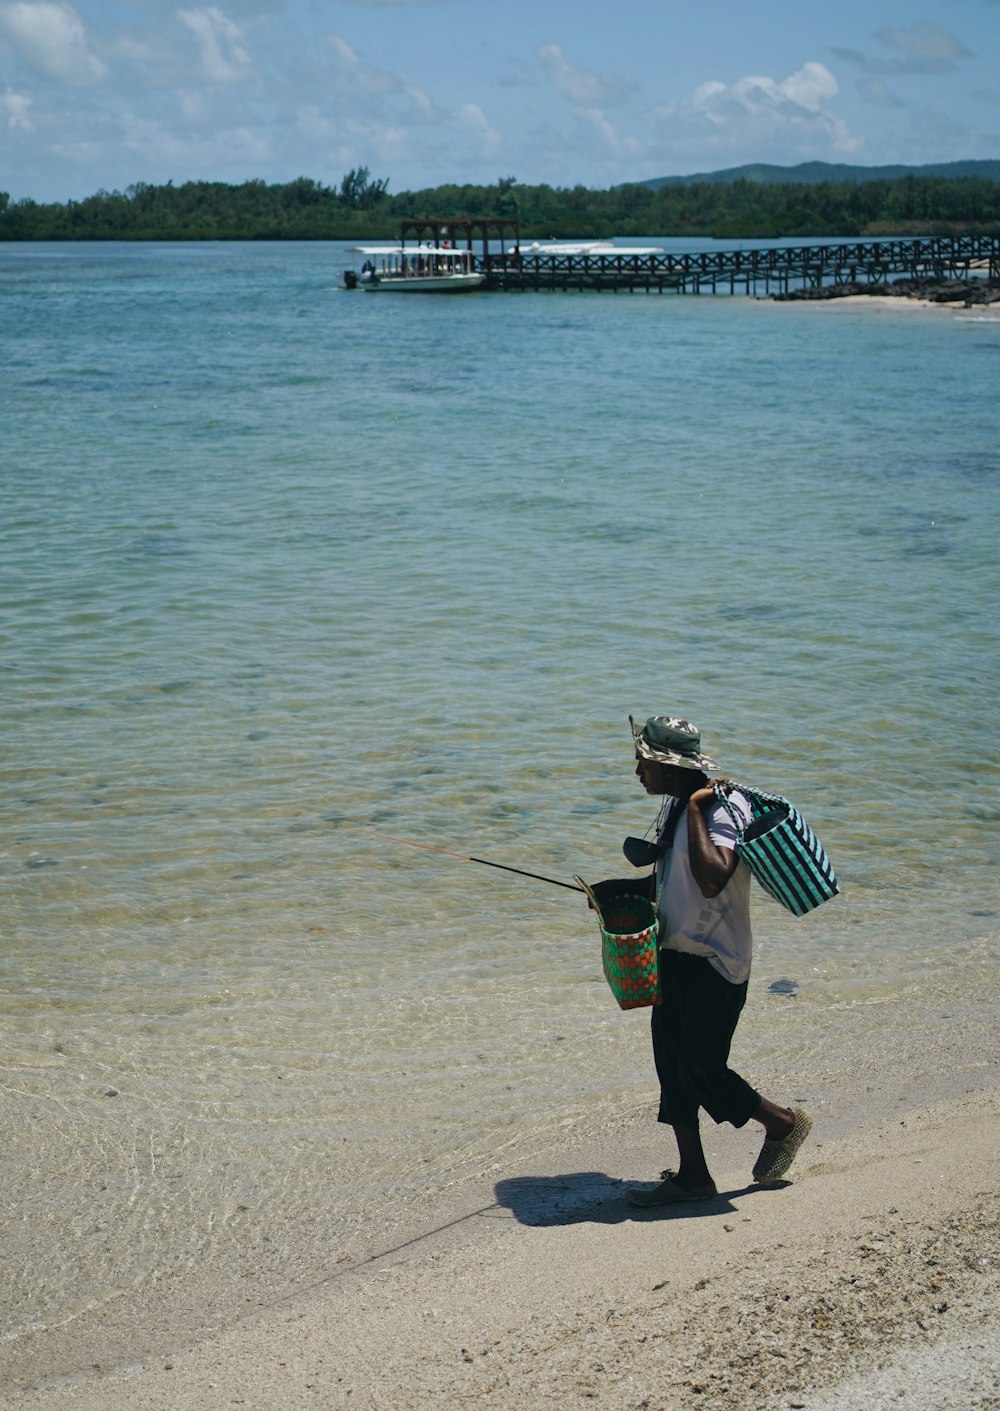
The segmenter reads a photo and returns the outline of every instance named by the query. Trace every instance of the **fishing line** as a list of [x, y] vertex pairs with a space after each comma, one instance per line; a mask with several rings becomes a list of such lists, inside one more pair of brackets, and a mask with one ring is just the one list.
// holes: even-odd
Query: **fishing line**
[[546, 876], [489, 860], [448, 850], [434, 846], [387, 835], [366, 828], [362, 830], [372, 836], [395, 843], [503, 870], [573, 891], [582, 892], [582, 887]]

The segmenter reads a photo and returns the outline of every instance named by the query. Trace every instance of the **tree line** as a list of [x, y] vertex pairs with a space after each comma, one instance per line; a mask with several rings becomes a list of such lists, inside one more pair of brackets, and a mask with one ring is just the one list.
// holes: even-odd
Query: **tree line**
[[601, 190], [525, 185], [508, 176], [491, 185], [448, 185], [391, 195], [387, 179], [373, 179], [365, 166], [349, 171], [336, 187], [303, 176], [281, 185], [252, 180], [238, 185], [199, 181], [160, 185], [137, 183], [122, 191], [100, 191], [82, 200], [47, 204], [0, 194], [0, 240], [393, 240], [402, 218], [517, 218], [523, 238], [607, 238], [613, 236], [699, 236], [709, 238], [854, 237], [907, 234], [1000, 233], [1000, 182], [977, 177], [908, 176], [886, 180], [767, 184], [741, 178], [730, 182], [693, 182], [652, 188], [639, 182]]

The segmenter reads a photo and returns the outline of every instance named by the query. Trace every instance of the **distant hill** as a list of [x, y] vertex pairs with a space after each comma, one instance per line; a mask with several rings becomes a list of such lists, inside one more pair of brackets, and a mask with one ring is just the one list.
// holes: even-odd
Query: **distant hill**
[[856, 183], [880, 180], [896, 180], [908, 176], [946, 178], [974, 177], [994, 181], [1000, 180], [1000, 160], [970, 160], [917, 166], [895, 165], [868, 167], [820, 162], [809, 162], [787, 167], [767, 164], [751, 164], [713, 172], [656, 178], [637, 183], [655, 191], [666, 186], [729, 183], [740, 180], [766, 185], [785, 184]]

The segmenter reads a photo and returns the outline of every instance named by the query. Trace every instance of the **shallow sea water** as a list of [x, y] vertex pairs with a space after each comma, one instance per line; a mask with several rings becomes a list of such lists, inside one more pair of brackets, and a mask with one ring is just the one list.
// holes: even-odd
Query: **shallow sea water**
[[343, 251], [326, 245], [0, 246], [5, 328], [0, 630], [3, 670], [0, 1043], [6, 1075], [0, 1129], [13, 1199], [6, 1328], [14, 1348], [130, 1299], [164, 1297], [210, 1268], [227, 1270], [234, 1308], [320, 1276], [365, 1241], [374, 1212], [450, 1184], [576, 1124], [636, 1109], [651, 1091], [644, 1018], [616, 1010], [600, 974], [596, 927], [572, 892], [382, 840], [385, 833], [569, 880], [624, 874], [621, 838], [651, 825], [655, 809], [634, 780], [627, 716], [673, 711], [695, 718], [726, 773], [793, 796], [834, 857], [844, 895], [800, 922], [755, 895], [756, 963], [739, 1061], [771, 1073], [800, 1061], [818, 1075], [844, 1062], [833, 1035], [963, 1013], [997, 977], [997, 494], [1000, 477], [1000, 321], [971, 312], [860, 305], [783, 306], [745, 298], [558, 294], [403, 300], [336, 291]]

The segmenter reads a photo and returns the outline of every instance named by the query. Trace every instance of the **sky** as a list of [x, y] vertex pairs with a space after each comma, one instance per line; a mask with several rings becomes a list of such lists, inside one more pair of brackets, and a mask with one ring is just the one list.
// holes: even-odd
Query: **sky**
[[138, 184], [197, 180], [286, 182], [302, 175], [334, 187], [350, 169], [365, 167], [394, 193], [450, 183], [516, 181], [591, 188], [760, 162], [788, 165], [815, 160], [872, 166], [1000, 157], [1000, 0], [667, 0], [356, 0], [0, 0], [0, 189], [16, 200], [64, 201]]

